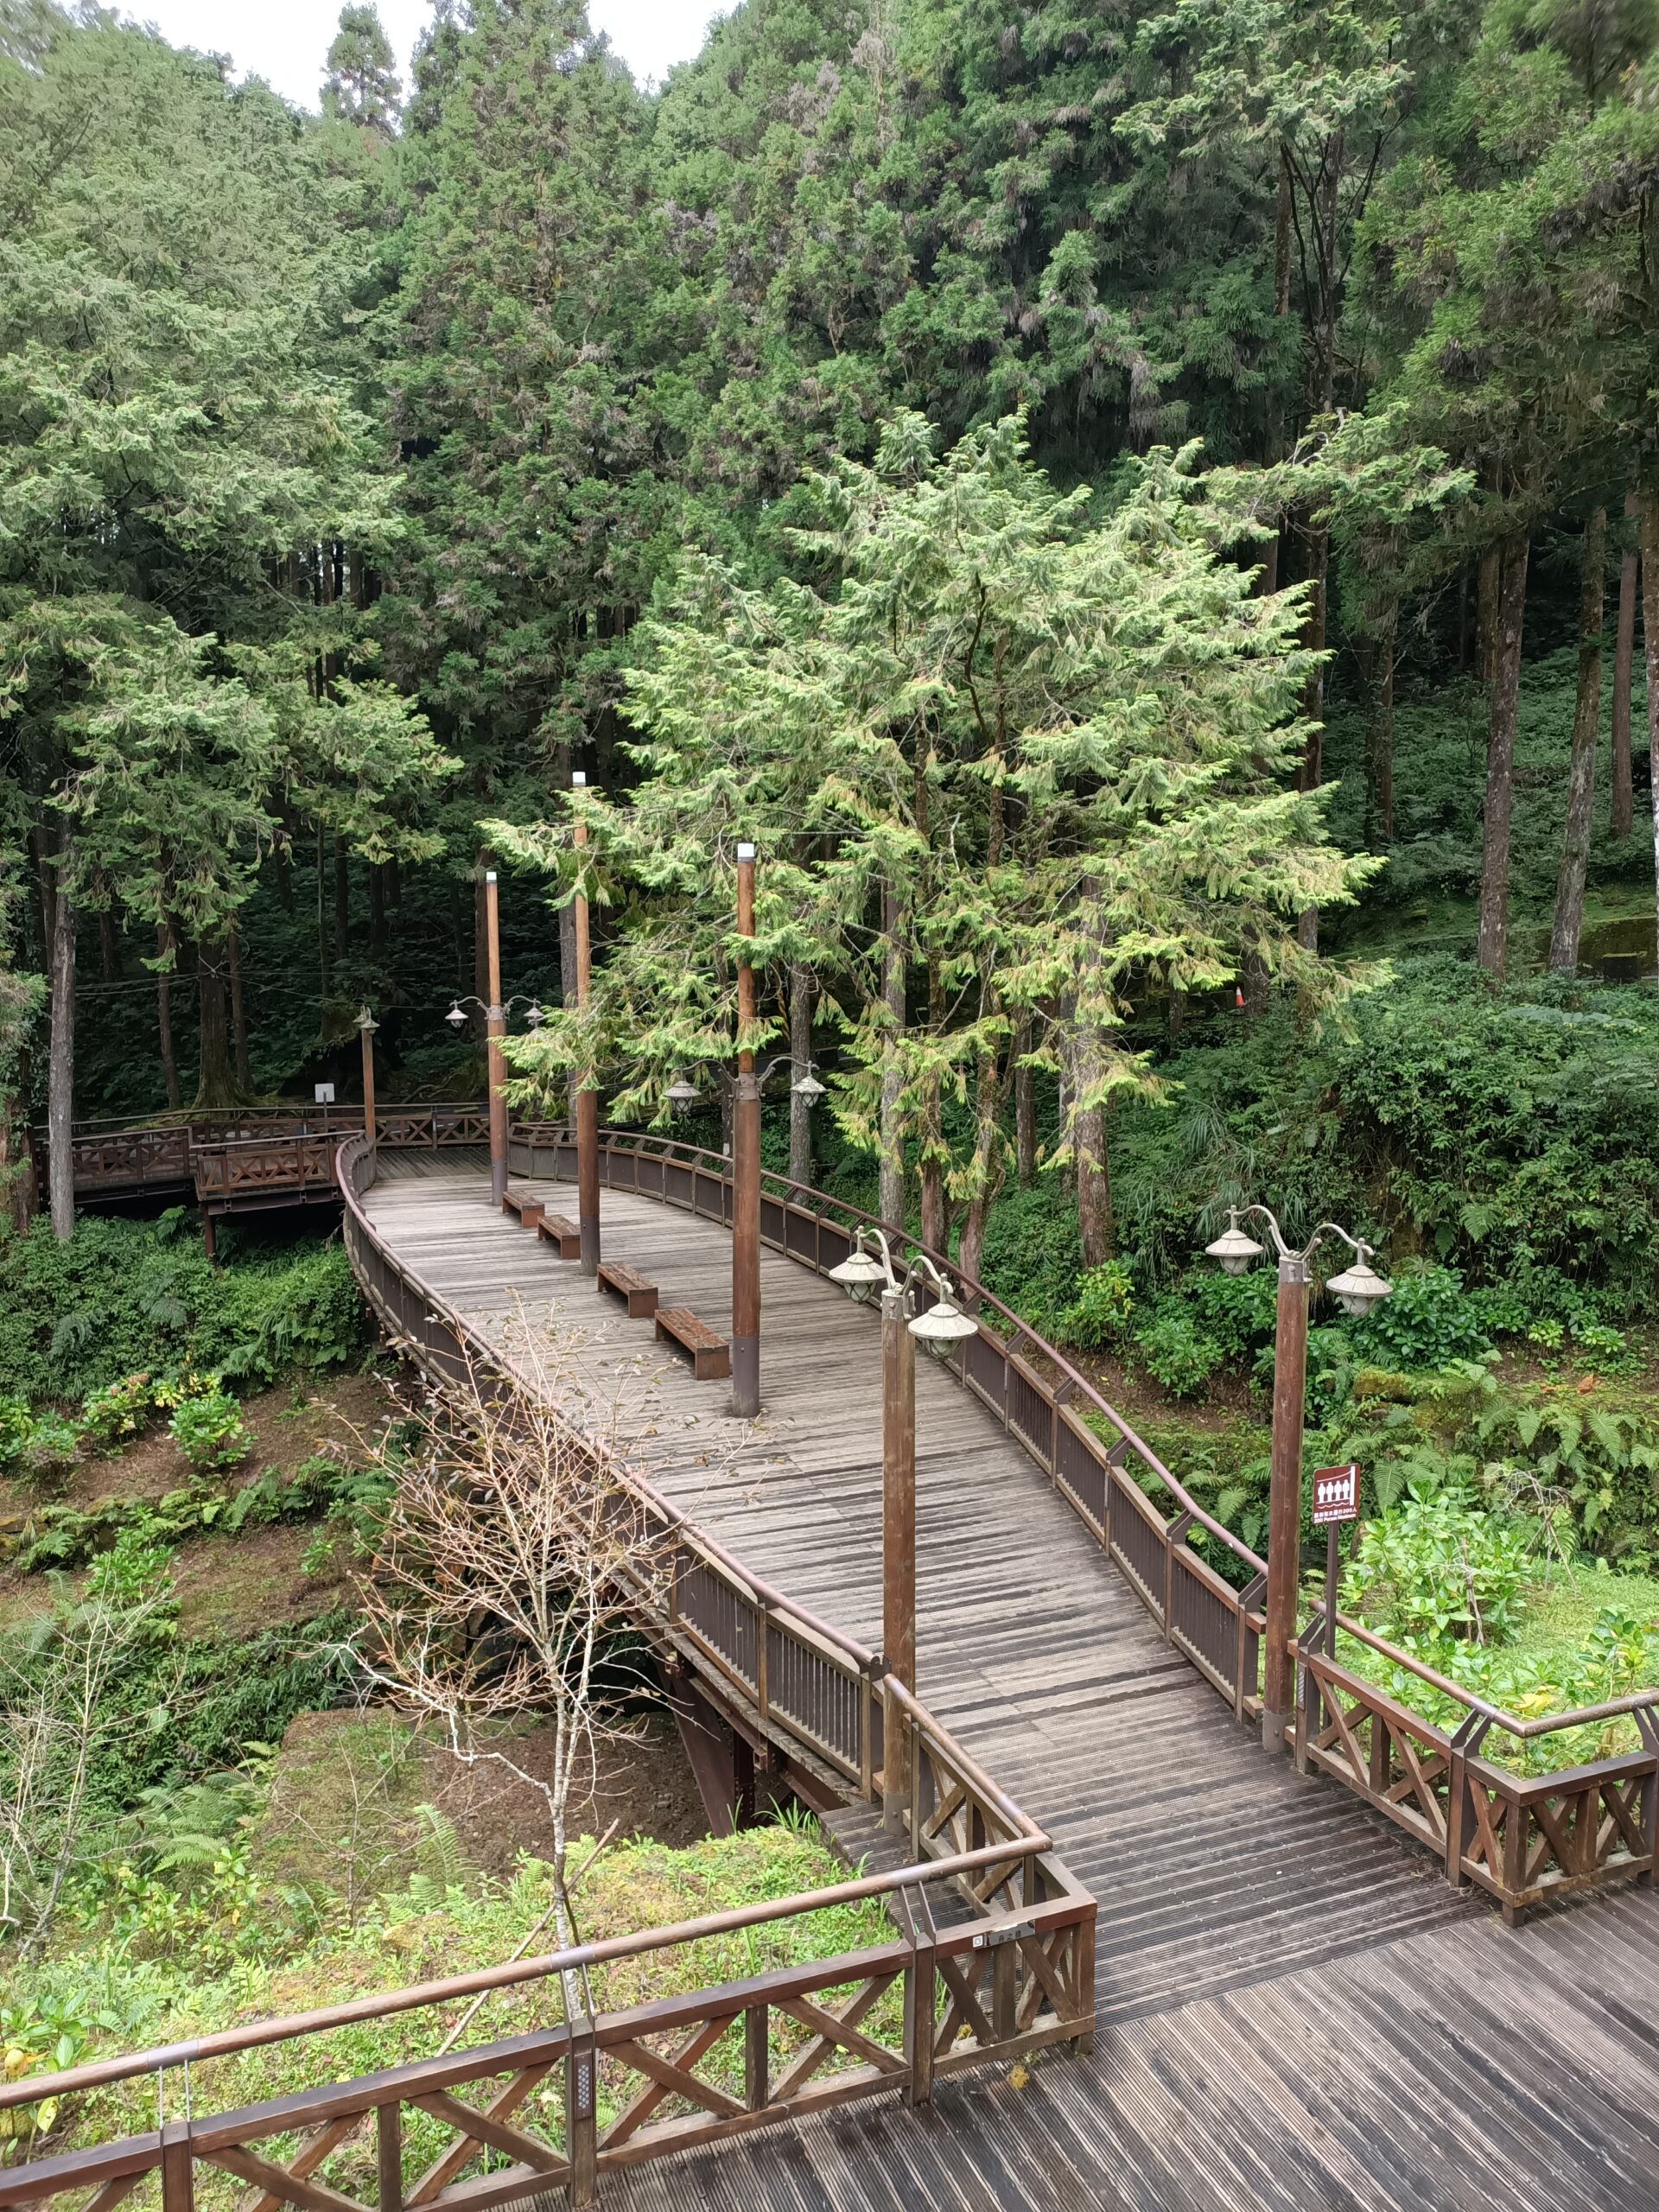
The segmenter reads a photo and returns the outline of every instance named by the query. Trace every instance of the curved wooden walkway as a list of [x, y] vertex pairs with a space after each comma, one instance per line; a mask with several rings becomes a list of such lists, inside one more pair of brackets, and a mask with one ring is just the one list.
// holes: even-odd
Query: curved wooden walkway
[[[988, 2079], [940, 2087], [930, 2114], [870, 2107], [607, 2182], [607, 2202], [668, 2208], [1175, 2207], [1616, 2207], [1659, 2204], [1659, 1911], [1650, 1892], [1626, 1891], [1513, 1929], [1444, 1884], [1434, 1865], [1336, 1788], [1270, 1760], [1156, 1630], [1100, 1549], [1001, 1427], [946, 1374], [922, 1363], [918, 1376], [920, 1694], [963, 1744], [1041, 1821], [1096, 1900], [1100, 2030], [1093, 2057], [1039, 2064], [1024, 2087]], [[727, 1418], [724, 1385], [700, 1383], [615, 1302], [489, 1205], [482, 1162], [464, 1154], [389, 1154], [364, 1204], [379, 1236], [491, 1341], [512, 1350], [530, 1328], [597, 1408], [623, 1398], [638, 1456], [660, 1489], [754, 1571], [854, 1636], [880, 1640], [880, 1367], [875, 1319], [787, 1258], [762, 1255], [764, 1416], [747, 1427]], [[721, 1228], [645, 1198], [605, 1192], [606, 1255], [631, 1262], [721, 1332], [729, 1328], [730, 1240]], [[568, 1209], [569, 1186], [547, 1184], [550, 1203]]]

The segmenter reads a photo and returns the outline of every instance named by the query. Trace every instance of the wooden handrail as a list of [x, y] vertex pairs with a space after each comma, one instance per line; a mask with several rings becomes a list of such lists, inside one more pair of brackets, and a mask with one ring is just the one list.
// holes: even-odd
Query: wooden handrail
[[197, 2064], [243, 2051], [523, 1984], [873, 1898], [1005, 1863], [1052, 1847], [1048, 1835], [1033, 1828], [1014, 1840], [715, 1914], [375, 1994], [294, 2015], [280, 2017], [46, 2075], [0, 2083], [0, 2111], [86, 2091], [179, 2065]]

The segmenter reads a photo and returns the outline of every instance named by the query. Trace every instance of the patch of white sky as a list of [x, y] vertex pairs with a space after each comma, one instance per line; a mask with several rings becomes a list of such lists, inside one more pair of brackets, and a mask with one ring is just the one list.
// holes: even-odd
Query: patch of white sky
[[[152, 25], [174, 45], [230, 54], [236, 76], [263, 76], [283, 98], [313, 110], [318, 105], [324, 58], [336, 29], [340, 0], [115, 0], [122, 13]], [[595, 29], [604, 31], [640, 84], [660, 82], [674, 65], [696, 54], [717, 10], [704, 0], [589, 0], [589, 17]], [[418, 36], [431, 17], [430, 0], [378, 0], [378, 10], [407, 86], [410, 59]]]

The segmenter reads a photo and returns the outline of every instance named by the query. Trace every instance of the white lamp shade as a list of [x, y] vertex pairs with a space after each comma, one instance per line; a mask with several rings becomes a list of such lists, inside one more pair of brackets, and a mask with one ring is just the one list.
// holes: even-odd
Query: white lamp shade
[[1338, 1299], [1345, 1312], [1353, 1318], [1363, 1318], [1382, 1300], [1392, 1294], [1394, 1286], [1373, 1269], [1369, 1263], [1369, 1248], [1363, 1247], [1351, 1266], [1328, 1280], [1325, 1287]]
[[1228, 1274], [1243, 1274], [1265, 1249], [1238, 1226], [1238, 1209], [1233, 1207], [1230, 1211], [1230, 1225], [1227, 1230], [1205, 1248], [1206, 1255], [1217, 1259]]
[[912, 1319], [908, 1325], [910, 1332], [929, 1352], [940, 1358], [949, 1358], [956, 1344], [978, 1334], [978, 1325], [946, 1296]]

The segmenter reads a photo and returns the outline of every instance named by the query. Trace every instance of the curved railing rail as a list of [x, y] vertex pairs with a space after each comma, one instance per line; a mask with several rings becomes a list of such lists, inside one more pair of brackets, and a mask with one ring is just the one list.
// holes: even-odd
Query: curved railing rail
[[[850, 1794], [882, 1802], [909, 1841], [912, 1862], [896, 1872], [625, 1938], [0, 2087], [0, 2109], [69, 2099], [153, 2072], [162, 2112], [166, 2075], [183, 2072], [187, 2116], [154, 2130], [0, 2171], [0, 2211], [90, 2189], [83, 2212], [108, 2212], [148, 2175], [160, 2173], [162, 2212], [192, 2212], [198, 2170], [213, 2167], [251, 2186], [267, 2211], [371, 2212], [330, 2178], [365, 2126], [374, 2129], [375, 2212], [484, 2212], [563, 2185], [584, 2205], [601, 2173], [885, 2090], [925, 2104], [935, 2078], [1065, 2042], [1087, 2047], [1093, 2032], [1095, 1903], [1054, 1854], [1051, 1841], [867, 1649], [753, 1575], [632, 1470], [617, 1465], [656, 1525], [649, 1634], [717, 1678], [762, 1725]], [[189, 2070], [241, 2051], [506, 1986], [556, 1978], [567, 1992], [577, 1971], [875, 1897], [890, 1901], [898, 1940], [552, 2028], [346, 2081], [322, 2080], [294, 2095], [217, 2114], [193, 2108]], [[384, 1244], [360, 1205], [378, 1149], [361, 1133], [337, 1147], [346, 1243], [361, 1286], [387, 1328], [439, 1384], [537, 1386]], [[404, 2115], [440, 2120], [454, 2139], [410, 2181]], [[531, 2125], [518, 2109], [556, 2067], [564, 2076], [558, 2118]], [[935, 1917], [930, 1886], [951, 1884], [957, 1908], [944, 1927]], [[795, 2041], [774, 2072], [772, 2030], [781, 2023]], [[456, 2094], [469, 2084], [485, 2091], [483, 2105]], [[194, 2107], [212, 2095], [198, 2075]]]
[[[1453, 1884], [1474, 1883], [1494, 1895], [1510, 1919], [1551, 1897], [1632, 1878], [1650, 1882], [1659, 1845], [1659, 1691], [1524, 1722], [1443, 1678], [1419, 1660], [1342, 1615], [1340, 1628], [1388, 1663], [1462, 1707], [1466, 1718], [1454, 1732], [1436, 1728], [1323, 1649], [1323, 1620], [1313, 1622], [1299, 1641], [1298, 1760], [1335, 1778], [1437, 1854]], [[1187, 1656], [1243, 1719], [1257, 1713], [1265, 1561], [1201, 1509], [1167, 1467], [1079, 1371], [982, 1285], [963, 1282], [982, 1325], [951, 1363], [1100, 1541], [1171, 1643]], [[669, 1138], [625, 1131], [601, 1133], [601, 1180], [731, 1225], [729, 1168], [723, 1156]], [[763, 1172], [760, 1235], [767, 1245], [825, 1274], [849, 1254], [857, 1229], [879, 1227], [906, 1255], [922, 1254], [963, 1280], [945, 1255], [834, 1197]], [[1640, 1747], [1607, 1758], [1525, 1777], [1481, 1753], [1493, 1727], [1525, 1745], [1628, 1716]], [[517, 1123], [509, 1135], [526, 1174], [574, 1173], [575, 1134], [563, 1125]], [[1221, 1547], [1248, 1580], [1237, 1589], [1192, 1549], [1194, 1530]], [[1086, 1404], [1116, 1434], [1109, 1446], [1074, 1414], [1074, 1405]], [[1166, 1515], [1128, 1470], [1132, 1459], [1173, 1505]]]
[[[980, 1330], [948, 1363], [1046, 1475], [1122, 1571], [1171, 1643], [1193, 1662], [1243, 1719], [1259, 1711], [1259, 1649], [1266, 1563], [1197, 1503], [1154, 1452], [1084, 1375], [983, 1285], [965, 1281], [947, 1256], [830, 1194], [763, 1173], [760, 1224], [762, 1243], [824, 1274], [849, 1255], [858, 1230], [880, 1228], [899, 1252], [926, 1257], [957, 1278], [977, 1313]], [[671, 1138], [607, 1129], [601, 1134], [601, 1182], [654, 1198], [730, 1227], [730, 1169], [723, 1156]], [[532, 1179], [546, 1171], [565, 1180], [574, 1175], [575, 1135], [565, 1125], [518, 1122], [510, 1129], [510, 1160]], [[1224, 1549], [1246, 1580], [1240, 1590], [1193, 1549], [1194, 1529]], [[1167, 1521], [1128, 1470], [1132, 1459], [1168, 1493], [1175, 1510]], [[1090, 1408], [1113, 1433], [1109, 1444], [1077, 1415], [1079, 1405]]]

